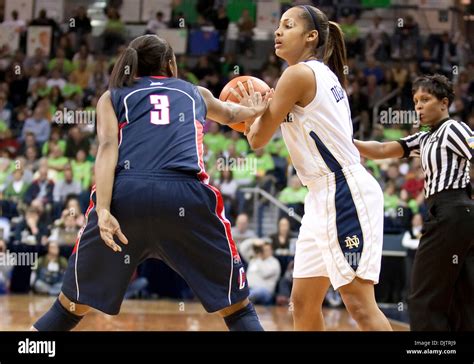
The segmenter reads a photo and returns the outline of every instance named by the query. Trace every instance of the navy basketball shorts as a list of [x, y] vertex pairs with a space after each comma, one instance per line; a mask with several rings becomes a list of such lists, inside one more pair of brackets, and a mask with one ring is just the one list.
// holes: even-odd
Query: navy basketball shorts
[[208, 312], [215, 312], [243, 300], [248, 297], [248, 288], [244, 268], [231, 235], [231, 225], [225, 217], [222, 196], [217, 189], [200, 181], [193, 175], [171, 172], [155, 174], [143, 173], [130, 170], [120, 172], [115, 179], [110, 212], [119, 221], [122, 231], [128, 239], [128, 245], [123, 245], [115, 236], [115, 241], [122, 246], [122, 252], [115, 252], [104, 243], [99, 234], [98, 219], [95, 207], [95, 189], [93, 187], [85, 225], [80, 232], [64, 278], [62, 291], [71, 301], [90, 306], [111, 315], [118, 314], [128, 285], [137, 266], [147, 258], [157, 258], [162, 260], [183, 277]]

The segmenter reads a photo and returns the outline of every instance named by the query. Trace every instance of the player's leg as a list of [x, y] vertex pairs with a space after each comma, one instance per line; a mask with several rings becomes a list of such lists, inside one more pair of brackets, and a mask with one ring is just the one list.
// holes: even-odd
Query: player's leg
[[338, 234], [328, 245], [330, 253], [325, 256], [326, 260], [332, 262], [330, 277], [334, 288], [339, 290], [347, 310], [362, 330], [380, 330], [391, 331], [391, 326], [385, 316], [378, 307], [375, 299], [374, 284], [378, 282], [381, 262], [383, 237], [383, 194], [377, 181], [360, 165], [355, 165], [347, 168], [336, 177], [334, 204], [334, 223], [329, 226]]
[[322, 311], [322, 305], [328, 289], [330, 285], [329, 277], [312, 277], [310, 278], [296, 278], [293, 280], [293, 284], [290, 307], [293, 311], [294, 329], [297, 331], [321, 331], [325, 330], [324, 319]]
[[[230, 331], [256, 331], [263, 330], [253, 306], [248, 300], [249, 291], [244, 268], [231, 234], [229, 221], [225, 218], [222, 198], [218, 190], [195, 180], [189, 181], [182, 180], [169, 182], [165, 181], [155, 187], [155, 195], [153, 200], [157, 207], [153, 211], [153, 216], [160, 231], [161, 240], [156, 249], [156, 254], [173, 269], [181, 275], [199, 299], [207, 312], [218, 312], [224, 319]], [[179, 215], [179, 211], [186, 212]]]
[[263, 331], [262, 327], [253, 305], [248, 298], [246, 298], [239, 302], [225, 308], [217, 312], [224, 320], [226, 324], [230, 331]]
[[296, 246], [293, 276], [293, 283], [290, 306], [293, 310], [294, 330], [325, 330], [324, 319], [322, 312], [322, 305], [330, 283], [321, 248], [321, 244], [327, 239], [327, 233], [326, 222], [327, 220], [326, 209], [318, 208], [318, 206], [326, 206], [327, 193], [321, 193], [321, 198], [317, 201], [318, 193], [310, 190], [305, 200], [305, 210]]
[[352, 317], [357, 323], [361, 330], [370, 331], [374, 331], [378, 330], [383, 331], [391, 331], [392, 329], [388, 320], [378, 307], [375, 299], [374, 288], [374, 283], [371, 281], [355, 278], [352, 282], [339, 288], [339, 291], [346, 307], [346, 308]]
[[[115, 184], [111, 208], [111, 212], [117, 219], [121, 225], [121, 229], [129, 241], [129, 245], [122, 245], [122, 252], [115, 252], [106, 245], [101, 238], [98, 226], [98, 218], [95, 208], [95, 194], [93, 189], [90, 206], [86, 214], [86, 224], [80, 234], [64, 276], [63, 283], [60, 296], [54, 303], [50, 310], [33, 324], [33, 328], [39, 331], [61, 331], [72, 330], [92, 307], [111, 315], [118, 314], [127, 287], [135, 268], [144, 257], [146, 249], [144, 241], [142, 221], [150, 213], [143, 208], [150, 197], [146, 192], [151, 187], [135, 182]], [[133, 202], [127, 197], [133, 195]]]
[[75, 303], [70, 300], [61, 292], [58, 298], [54, 303], [48, 312], [47, 312], [31, 327], [30, 331], [69, 331], [73, 329], [91, 309], [89, 306]]

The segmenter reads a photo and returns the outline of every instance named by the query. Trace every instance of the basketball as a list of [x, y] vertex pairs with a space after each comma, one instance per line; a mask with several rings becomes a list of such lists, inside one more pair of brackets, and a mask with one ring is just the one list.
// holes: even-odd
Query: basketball
[[[236, 103], [239, 103], [239, 101], [235, 96], [230, 93], [230, 89], [233, 88], [239, 93], [240, 93], [237, 83], [240, 81], [248, 92], [248, 85], [247, 81], [251, 80], [255, 91], [261, 93], [263, 97], [269, 90], [270, 92], [270, 87], [262, 80], [256, 77], [250, 76], [240, 76], [235, 78], [234, 78], [227, 83], [222, 90], [219, 97], [220, 101], [228, 101]], [[246, 121], [234, 124], [228, 126], [237, 131], [243, 133], [245, 130], [245, 122]]]

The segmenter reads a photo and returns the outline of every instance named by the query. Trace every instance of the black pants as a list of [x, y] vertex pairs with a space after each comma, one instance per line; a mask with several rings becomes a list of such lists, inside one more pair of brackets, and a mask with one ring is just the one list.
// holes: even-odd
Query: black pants
[[416, 331], [455, 331], [474, 330], [474, 202], [470, 198], [465, 190], [448, 190], [436, 194], [428, 199], [429, 218], [425, 222], [421, 239], [414, 261], [409, 302], [409, 311], [411, 330]]

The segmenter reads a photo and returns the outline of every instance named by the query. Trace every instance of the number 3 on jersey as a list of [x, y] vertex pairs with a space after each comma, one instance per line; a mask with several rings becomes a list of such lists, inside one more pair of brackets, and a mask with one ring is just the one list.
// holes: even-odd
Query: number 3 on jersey
[[154, 110], [151, 111], [150, 122], [156, 125], [165, 125], [170, 123], [169, 104], [169, 100], [168, 96], [164, 95], [150, 95], [150, 103], [154, 106]]

